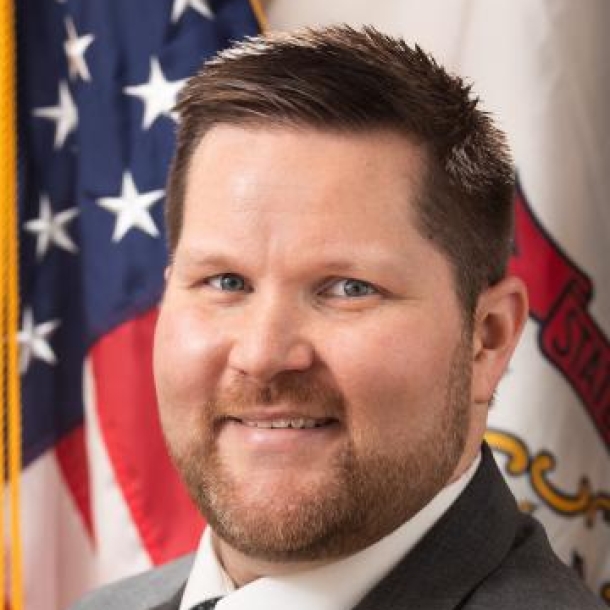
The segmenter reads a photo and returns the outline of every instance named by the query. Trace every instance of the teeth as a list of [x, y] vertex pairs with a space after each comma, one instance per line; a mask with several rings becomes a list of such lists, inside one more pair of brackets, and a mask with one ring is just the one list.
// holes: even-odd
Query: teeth
[[250, 427], [273, 429], [277, 428], [280, 429], [284, 428], [305, 429], [311, 429], [323, 424], [317, 424], [316, 420], [307, 418], [298, 418], [296, 419], [281, 419], [269, 421], [253, 421], [243, 420], [243, 424]]

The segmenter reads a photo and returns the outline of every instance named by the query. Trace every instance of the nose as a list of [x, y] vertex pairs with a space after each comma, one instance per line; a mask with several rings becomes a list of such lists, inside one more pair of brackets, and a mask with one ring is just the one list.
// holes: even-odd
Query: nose
[[291, 371], [305, 371], [311, 367], [315, 358], [315, 350], [312, 342], [306, 335], [304, 320], [299, 308], [276, 297], [264, 298], [260, 296], [253, 296], [250, 304], [244, 311], [243, 321], [234, 329], [234, 337], [228, 360], [229, 367], [261, 384], [267, 384], [280, 373]]

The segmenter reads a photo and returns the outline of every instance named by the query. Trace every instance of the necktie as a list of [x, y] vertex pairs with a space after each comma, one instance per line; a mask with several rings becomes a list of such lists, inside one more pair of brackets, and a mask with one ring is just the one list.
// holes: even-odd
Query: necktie
[[202, 602], [192, 607], [191, 610], [211, 610], [215, 607], [217, 603], [222, 597], [215, 597]]

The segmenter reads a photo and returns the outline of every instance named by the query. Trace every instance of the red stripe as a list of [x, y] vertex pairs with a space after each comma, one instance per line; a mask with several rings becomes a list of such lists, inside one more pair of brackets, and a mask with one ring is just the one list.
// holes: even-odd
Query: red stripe
[[152, 351], [153, 333], [157, 315], [156, 309], [127, 323], [107, 335], [94, 346], [91, 355], [96, 390], [98, 414], [102, 435], [117, 478], [144, 545], [155, 565], [193, 550], [196, 546], [204, 524], [201, 517], [194, 507], [167, 454], [158, 420], [152, 373]]
[[79, 426], [60, 440], [55, 447], [56, 456], [65, 482], [71, 493], [86, 529], [93, 541], [94, 537], [90, 496], [90, 482], [86, 444], [83, 426]]

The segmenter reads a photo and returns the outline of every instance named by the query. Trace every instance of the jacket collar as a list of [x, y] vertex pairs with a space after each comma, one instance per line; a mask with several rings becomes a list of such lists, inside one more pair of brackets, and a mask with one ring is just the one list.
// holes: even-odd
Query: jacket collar
[[518, 526], [520, 514], [515, 501], [496, 465], [489, 447], [485, 443], [482, 448], [482, 462], [469, 485], [454, 504], [411, 552], [358, 604], [354, 610], [392, 610], [402, 608], [416, 608], [420, 610], [454, 610], [472, 590], [494, 570], [508, 553], [513, 543]]
[[186, 585], [186, 581], [179, 589], [170, 599], [163, 603], [153, 607], [149, 610], [179, 610], [179, 609]]

